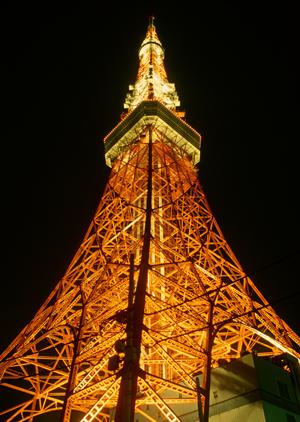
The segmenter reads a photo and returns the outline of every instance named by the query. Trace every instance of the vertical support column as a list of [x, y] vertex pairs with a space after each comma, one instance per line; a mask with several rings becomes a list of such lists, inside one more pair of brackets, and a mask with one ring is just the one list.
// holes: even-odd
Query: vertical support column
[[124, 364], [121, 374], [121, 382], [116, 410], [115, 422], [133, 422], [134, 418], [137, 388], [138, 377], [140, 370], [139, 361], [140, 361], [144, 314], [148, 275], [151, 232], [152, 196], [152, 128], [150, 125], [148, 128], [149, 133], [148, 154], [148, 173], [145, 223], [144, 238], [141, 260], [133, 310], [132, 314], [132, 318], [128, 318], [128, 332], [132, 332], [132, 346], [128, 345], [125, 355]]
[[78, 364], [76, 364], [76, 360], [78, 355], [80, 351], [82, 330], [84, 323], [86, 311], [86, 307], [84, 297], [82, 290], [81, 291], [82, 302], [83, 302], [79, 326], [77, 329], [75, 327], [71, 327], [74, 337], [74, 350], [70, 370], [69, 377], [67, 385], [66, 390], [62, 411], [60, 417], [60, 422], [70, 422], [71, 412], [69, 399], [71, 393], [75, 386], [76, 381], [76, 377], [78, 370]]
[[205, 351], [206, 355], [206, 361], [204, 369], [203, 374], [202, 384], [200, 390], [203, 395], [203, 400], [201, 400], [202, 404], [202, 422], [209, 422], [209, 413], [210, 395], [211, 373], [211, 367], [212, 349], [214, 340], [215, 332], [213, 324], [213, 320], [214, 300], [209, 299], [209, 307], [207, 321], [207, 331]]
[[29, 422], [33, 422], [34, 418], [34, 412], [36, 409], [37, 397], [37, 393], [36, 393], [34, 398], [32, 402], [32, 405], [30, 411], [31, 412], [30, 415], [31, 415], [29, 419]]

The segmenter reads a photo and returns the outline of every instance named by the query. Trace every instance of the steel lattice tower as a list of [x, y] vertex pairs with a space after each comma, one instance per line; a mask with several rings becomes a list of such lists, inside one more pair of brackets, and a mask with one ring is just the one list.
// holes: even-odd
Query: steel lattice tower
[[73, 412], [81, 412], [81, 421], [131, 421], [140, 415], [151, 421], [150, 409], [156, 407], [167, 421], [184, 420], [179, 411], [180, 406], [200, 406], [203, 420], [208, 419], [210, 369], [218, 366], [221, 359], [229, 361], [240, 357], [243, 353], [254, 351], [261, 356], [274, 356], [287, 353], [299, 359], [300, 339], [275, 312], [242, 268], [226, 241], [210, 209], [198, 178], [195, 165], [199, 162], [201, 137], [184, 119], [184, 113], [178, 111], [179, 102], [174, 84], [168, 82], [164, 64], [164, 52], [151, 19], [139, 53], [140, 64], [135, 84], [130, 87], [124, 105], [126, 110], [119, 123], [105, 138], [106, 161], [112, 170], [97, 211], [80, 247], [63, 277], [31, 321], [1, 355], [0, 373], [1, 385], [17, 398], [16, 403], [0, 413], [0, 421], [33, 421], [37, 416], [56, 412], [61, 421], [71, 421]]

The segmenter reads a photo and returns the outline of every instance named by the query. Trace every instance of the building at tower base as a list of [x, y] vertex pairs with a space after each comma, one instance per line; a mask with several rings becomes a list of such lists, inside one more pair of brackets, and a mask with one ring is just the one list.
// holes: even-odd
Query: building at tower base
[[[211, 381], [209, 421], [217, 422], [300, 422], [300, 370], [297, 360], [287, 355], [279, 357], [266, 359], [253, 354], [246, 354], [240, 358], [212, 370]], [[170, 406], [183, 422], [199, 422], [197, 403], [182, 404], [182, 396], [179, 392], [177, 398], [173, 392], [173, 400], [168, 393], [168, 401], [173, 402]], [[136, 414], [135, 422], [147, 422], [151, 416], [156, 421], [163, 421], [160, 411], [152, 405], [143, 405], [140, 413]], [[143, 416], [143, 412], [147, 413], [147, 417]], [[110, 413], [112, 420], [114, 412]], [[175, 403], [180, 400], [180, 404]]]

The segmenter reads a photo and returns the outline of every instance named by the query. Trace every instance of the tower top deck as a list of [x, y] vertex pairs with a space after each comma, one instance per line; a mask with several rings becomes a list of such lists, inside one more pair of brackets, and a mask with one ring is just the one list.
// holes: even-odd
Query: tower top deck
[[154, 19], [151, 15], [145, 38], [141, 44], [139, 51], [139, 65], [136, 82], [132, 85], [129, 85], [129, 92], [126, 97], [124, 105], [124, 108], [130, 112], [139, 105], [142, 101], [153, 100], [157, 100], [170, 110], [175, 111], [177, 107], [181, 105], [176, 91], [174, 82], [169, 84], [164, 64], [164, 50], [161, 42], [158, 37], [154, 23]]

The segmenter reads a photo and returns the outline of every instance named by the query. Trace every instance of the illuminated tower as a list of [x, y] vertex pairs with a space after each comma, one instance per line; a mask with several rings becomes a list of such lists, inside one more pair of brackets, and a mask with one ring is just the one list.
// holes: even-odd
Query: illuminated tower
[[104, 139], [106, 160], [111, 172], [99, 206], [81, 245], [63, 277], [31, 321], [1, 355], [0, 373], [1, 387], [11, 393], [12, 400], [0, 414], [0, 421], [34, 421], [37, 416], [56, 412], [61, 421], [81, 420], [85, 421], [110, 421], [156, 420], [151, 415], [154, 409], [167, 421], [184, 421], [183, 407], [198, 407], [205, 421], [208, 417], [210, 370], [219, 366], [221, 360], [230, 362], [252, 351], [261, 356], [276, 356], [286, 353], [299, 359], [300, 339], [278, 315], [244, 272], [225, 239], [210, 209], [198, 179], [195, 166], [200, 160], [201, 137], [184, 119], [174, 84], [168, 82], [164, 64], [164, 51], [151, 19], [139, 52], [139, 68], [135, 84], [130, 86], [124, 105], [126, 111], [118, 124]]

